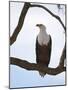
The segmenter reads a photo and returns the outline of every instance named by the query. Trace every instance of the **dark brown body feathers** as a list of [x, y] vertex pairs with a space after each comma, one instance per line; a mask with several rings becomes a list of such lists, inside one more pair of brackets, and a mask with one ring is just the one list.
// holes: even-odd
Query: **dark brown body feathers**
[[[50, 61], [51, 53], [51, 49], [52, 43], [51, 36], [50, 39], [47, 45], [43, 45], [41, 46], [38, 42], [38, 38], [37, 36], [36, 43], [36, 61], [37, 63], [42, 65], [43, 66], [48, 66]], [[49, 36], [50, 36], [50, 35], [49, 34]], [[43, 74], [43, 76], [44, 76], [44, 75]]]

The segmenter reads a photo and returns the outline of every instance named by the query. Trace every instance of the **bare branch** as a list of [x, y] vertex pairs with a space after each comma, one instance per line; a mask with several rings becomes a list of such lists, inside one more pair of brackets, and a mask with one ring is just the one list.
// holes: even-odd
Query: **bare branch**
[[30, 6], [30, 3], [25, 3], [20, 15], [20, 16], [17, 27], [15, 29], [12, 36], [10, 38], [10, 45], [11, 45], [15, 42], [20, 31], [23, 25], [25, 18], [27, 12]]
[[25, 60], [17, 59], [19, 58], [10, 57], [10, 64], [15, 65], [16, 65], [27, 70], [31, 70], [34, 71], [32, 70], [36, 71], [40, 71], [44, 73], [45, 74], [46, 73], [50, 75], [56, 75], [64, 71], [66, 71], [66, 68], [64, 67], [61, 68], [61, 66], [56, 68], [50, 68], [45, 66], [44, 68], [42, 67], [41, 66], [41, 65], [33, 63], [30, 63]]
[[60, 22], [66, 32], [66, 28], [63, 23], [59, 16], [58, 16], [53, 13], [47, 8], [41, 5], [34, 5], [34, 4], [29, 7], [37, 7], [42, 8], [52, 15], [54, 17]]
[[63, 67], [64, 67], [64, 59], [66, 59], [66, 42], [65, 45], [63, 49], [62, 54], [61, 56], [59, 65]]

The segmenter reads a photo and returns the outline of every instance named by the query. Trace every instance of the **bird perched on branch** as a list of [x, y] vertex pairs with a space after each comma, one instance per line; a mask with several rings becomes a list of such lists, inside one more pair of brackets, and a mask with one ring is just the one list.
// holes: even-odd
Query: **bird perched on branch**
[[[46, 65], [48, 67], [50, 61], [51, 51], [52, 41], [51, 36], [47, 34], [46, 29], [46, 27], [42, 24], [38, 24], [35, 26], [39, 27], [40, 31], [36, 39], [36, 60], [37, 64], [39, 64], [44, 68]], [[39, 74], [43, 77], [44, 77], [46, 73], [44, 74], [43, 72], [39, 72]]]

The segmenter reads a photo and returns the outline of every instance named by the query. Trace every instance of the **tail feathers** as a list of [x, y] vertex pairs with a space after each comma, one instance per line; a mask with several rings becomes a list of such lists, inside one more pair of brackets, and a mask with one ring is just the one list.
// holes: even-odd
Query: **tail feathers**
[[45, 72], [45, 74], [41, 72], [39, 72], [40, 76], [43, 77], [47, 74]]

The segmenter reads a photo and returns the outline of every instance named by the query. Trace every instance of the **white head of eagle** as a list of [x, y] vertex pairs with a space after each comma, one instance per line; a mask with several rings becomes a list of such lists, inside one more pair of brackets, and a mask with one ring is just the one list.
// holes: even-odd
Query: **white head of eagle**
[[[36, 39], [36, 59], [37, 65], [38, 63], [41, 67], [45, 68], [46, 65], [48, 67], [50, 61], [51, 51], [52, 41], [51, 36], [47, 34], [46, 30], [46, 26], [42, 24], [38, 24], [35, 26], [39, 27], [40, 31]], [[44, 72], [39, 72], [39, 73], [43, 78], [46, 73], [45, 72], [43, 73]]]

